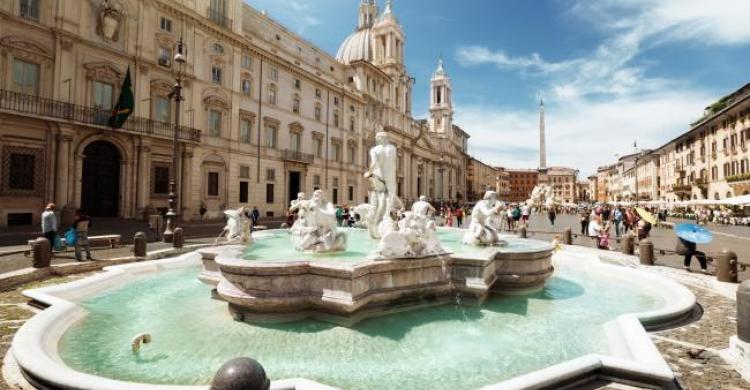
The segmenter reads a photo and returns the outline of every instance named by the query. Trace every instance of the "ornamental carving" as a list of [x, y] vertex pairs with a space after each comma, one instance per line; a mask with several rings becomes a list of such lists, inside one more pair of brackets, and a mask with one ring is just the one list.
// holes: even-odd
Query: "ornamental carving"
[[171, 82], [167, 80], [159, 79], [154, 79], [156, 80], [151, 80], [150, 85], [150, 91], [151, 95], [156, 96], [165, 96], [169, 95], [172, 91], [173, 86]]
[[242, 119], [253, 121], [255, 119], [256, 115], [256, 114], [250, 111], [240, 109], [239, 112], [239, 117]]
[[296, 122], [293, 122], [288, 125], [291, 132], [300, 133], [304, 131], [304, 128], [300, 122], [294, 121]]
[[41, 44], [20, 36], [7, 36], [0, 39], [0, 46], [8, 50], [14, 57], [29, 60], [38, 63], [51, 61], [52, 57], [49, 50]]
[[86, 75], [87, 79], [110, 83], [116, 85], [120, 85], [124, 76], [123, 73], [111, 64], [104, 62], [97, 62], [93, 63], [83, 64], [86, 71]]
[[124, 13], [121, 6], [109, 0], [103, 0], [98, 7], [98, 14], [96, 31], [98, 35], [108, 42], [118, 42], [122, 22], [124, 18]]
[[206, 107], [210, 107], [223, 109], [227, 109], [230, 107], [229, 106], [226, 101], [222, 98], [216, 95], [210, 95], [203, 98], [203, 102]]

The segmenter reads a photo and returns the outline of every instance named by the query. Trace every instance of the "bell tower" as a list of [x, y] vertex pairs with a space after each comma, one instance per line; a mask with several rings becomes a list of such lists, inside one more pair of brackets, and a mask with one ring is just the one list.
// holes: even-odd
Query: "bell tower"
[[447, 74], [443, 66], [442, 57], [438, 62], [438, 66], [431, 79], [430, 86], [430, 127], [433, 132], [442, 133], [450, 136], [453, 134], [452, 129], [453, 112], [452, 101], [452, 91], [450, 79]]
[[359, 7], [359, 11], [358, 28], [359, 30], [372, 27], [374, 23], [377, 13], [377, 6], [374, 0], [362, 0]]

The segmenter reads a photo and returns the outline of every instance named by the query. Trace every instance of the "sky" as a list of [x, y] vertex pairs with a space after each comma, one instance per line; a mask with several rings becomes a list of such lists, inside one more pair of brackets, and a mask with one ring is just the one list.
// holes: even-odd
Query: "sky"
[[[689, 129], [689, 123], [702, 116], [704, 107], [750, 82], [750, 0], [548, 0], [526, 1], [504, 0], [393, 0], [393, 10], [406, 34], [405, 58], [408, 72], [416, 78], [412, 108], [416, 118], [427, 117], [429, 80], [441, 55], [453, 86], [454, 122], [470, 134], [469, 153], [486, 163], [513, 168], [538, 168], [539, 124], [539, 100], [544, 99], [548, 166], [565, 166], [579, 169], [581, 179], [595, 172], [596, 167], [613, 162], [617, 156], [633, 152], [635, 148], [657, 148]], [[334, 56], [340, 44], [356, 27], [359, 0], [245, 0], [250, 6], [267, 11], [269, 16]], [[376, 0], [382, 10], [385, 0]]]

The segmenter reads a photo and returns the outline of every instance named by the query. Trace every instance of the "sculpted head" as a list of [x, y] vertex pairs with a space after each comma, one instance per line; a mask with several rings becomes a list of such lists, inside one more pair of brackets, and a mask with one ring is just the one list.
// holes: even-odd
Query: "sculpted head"
[[305, 193], [303, 192], [298, 192], [297, 197], [298, 200], [306, 198], [305, 197]]
[[315, 203], [322, 204], [326, 202], [325, 194], [323, 190], [315, 190], [313, 193], [312, 199]]
[[386, 132], [377, 132], [375, 136], [375, 140], [378, 145], [383, 145], [388, 144], [388, 133]]
[[497, 201], [498, 197], [497, 196], [497, 192], [493, 191], [486, 191], [483, 197], [483, 200], [496, 201]]
[[421, 195], [419, 198], [420, 202], [421, 201], [427, 202], [428, 201], [428, 197], [425, 195]]

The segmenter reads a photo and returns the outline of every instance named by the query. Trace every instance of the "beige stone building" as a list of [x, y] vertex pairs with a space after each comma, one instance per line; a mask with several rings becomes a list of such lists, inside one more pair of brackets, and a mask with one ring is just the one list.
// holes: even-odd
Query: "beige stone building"
[[[79, 206], [92, 215], [138, 218], [154, 208], [166, 209], [171, 174], [173, 122], [179, 114], [178, 199], [181, 219], [196, 219], [203, 207], [207, 218], [221, 217], [223, 208], [257, 205], [265, 216], [281, 216], [296, 192], [324, 189], [330, 199], [339, 204], [364, 202], [368, 191], [362, 178], [376, 131], [388, 131], [398, 150], [398, 193], [406, 201], [425, 194], [435, 199], [456, 200], [466, 197], [467, 133], [453, 123], [452, 87], [445, 69], [439, 64], [427, 88], [417, 95], [430, 98], [430, 118], [419, 120], [412, 117], [413, 81], [404, 64], [405, 36], [391, 7], [380, 10], [373, 0], [362, 0], [356, 30], [345, 40], [334, 57], [240, 0], [102, 0], [80, 1], [46, 0], [8, 0], [0, 3], [0, 225], [37, 223], [42, 206], [51, 200], [70, 210]], [[136, 108], [122, 129], [109, 129], [107, 122], [128, 68], [131, 73]], [[169, 96], [178, 70], [186, 77], [180, 113]], [[186, 64], [180, 67], [173, 59], [179, 39], [184, 41]]]
[[573, 203], [577, 201], [577, 190], [576, 186], [577, 180], [578, 170], [570, 168], [560, 167], [550, 167], [546, 169], [546, 181], [552, 188], [556, 197], [560, 202], [567, 203]]
[[510, 190], [509, 186], [508, 173], [502, 168], [498, 168], [494, 167], [474, 158], [469, 158], [470, 162], [467, 166], [467, 176], [466, 180], [467, 190], [467, 200], [473, 202], [482, 199], [485, 191], [490, 190], [496, 191], [501, 199], [509, 194]]

